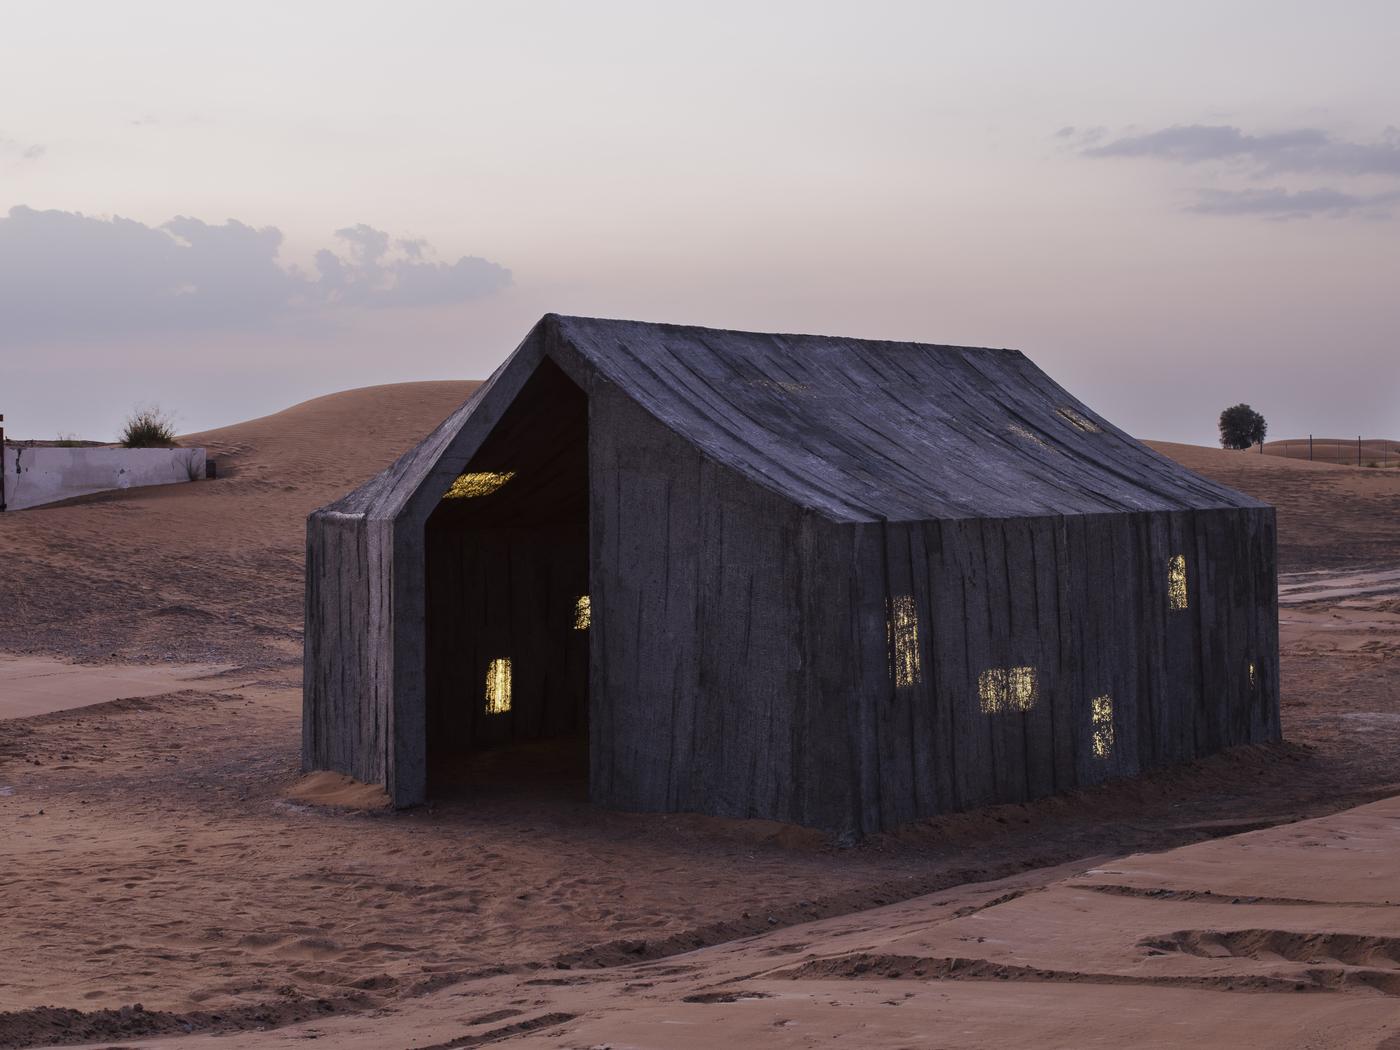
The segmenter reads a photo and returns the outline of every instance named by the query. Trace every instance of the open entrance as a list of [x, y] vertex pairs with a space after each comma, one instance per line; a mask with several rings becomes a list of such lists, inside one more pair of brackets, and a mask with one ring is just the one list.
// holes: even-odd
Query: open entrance
[[587, 396], [554, 364], [543, 361], [429, 518], [426, 528], [427, 747], [429, 792], [440, 796], [468, 789], [474, 794], [532, 787], [586, 792], [589, 649]]

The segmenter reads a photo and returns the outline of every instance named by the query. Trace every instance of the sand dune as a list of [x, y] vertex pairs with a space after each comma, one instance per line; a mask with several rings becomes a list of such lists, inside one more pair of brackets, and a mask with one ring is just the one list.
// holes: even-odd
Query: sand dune
[[1400, 467], [1400, 441], [1385, 439], [1363, 439], [1358, 443], [1357, 439], [1315, 437], [1298, 439], [1279, 439], [1265, 442], [1263, 454], [1292, 459], [1309, 460], [1352, 466], [1375, 467]]
[[417, 441], [467, 397], [476, 384], [468, 382], [424, 382], [358, 389], [312, 400], [266, 418], [181, 438], [184, 443], [205, 445], [219, 464], [219, 480], [104, 494], [56, 506], [0, 516], [0, 636], [7, 651], [52, 653], [87, 660], [153, 660], [269, 666], [299, 661], [305, 516], [377, 472]]
[[1400, 514], [1400, 472], [1351, 467], [1322, 462], [1164, 442], [1148, 442], [1154, 448], [1191, 469], [1273, 504], [1278, 508], [1280, 565], [1282, 571], [1296, 571], [1314, 568], [1400, 563], [1400, 531], [1395, 524]]

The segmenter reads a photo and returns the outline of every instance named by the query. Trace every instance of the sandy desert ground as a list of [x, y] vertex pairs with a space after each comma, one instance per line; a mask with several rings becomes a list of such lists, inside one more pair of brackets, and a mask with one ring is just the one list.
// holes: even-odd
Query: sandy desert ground
[[841, 850], [814, 832], [758, 822], [598, 812], [571, 778], [524, 780], [505, 768], [474, 797], [393, 814], [375, 792], [328, 776], [298, 777], [303, 518], [407, 449], [470, 392], [470, 383], [429, 383], [354, 390], [191, 439], [214, 450], [219, 481], [100, 496], [0, 520], [0, 1046], [92, 1045], [409, 1047], [526, 1046], [1233, 1046], [1400, 1047], [1400, 604], [1400, 473], [1165, 444], [1159, 451], [1280, 506], [1285, 744], [1243, 749], [1145, 778], [1039, 802], [938, 819]]
[[1400, 468], [1400, 441], [1385, 439], [1330, 438], [1315, 436], [1311, 438], [1288, 438], [1265, 441], [1263, 454], [1289, 458], [1377, 468]]

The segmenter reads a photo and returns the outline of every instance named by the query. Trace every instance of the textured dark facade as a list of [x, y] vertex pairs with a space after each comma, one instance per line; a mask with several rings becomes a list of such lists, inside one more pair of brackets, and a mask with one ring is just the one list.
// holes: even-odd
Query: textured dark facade
[[857, 835], [944, 811], [1032, 798], [1279, 735], [1274, 510], [1188, 471], [1099, 418], [1015, 351], [738, 332], [548, 315], [468, 403], [389, 470], [309, 519], [303, 756], [306, 769], [334, 769], [386, 786], [397, 805], [415, 804], [472, 751], [533, 739], [587, 735], [592, 800], [608, 807], [773, 818]]

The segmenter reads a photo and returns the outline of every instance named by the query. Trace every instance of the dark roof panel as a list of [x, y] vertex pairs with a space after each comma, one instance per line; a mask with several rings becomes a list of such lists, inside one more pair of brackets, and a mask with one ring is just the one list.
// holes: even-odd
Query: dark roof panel
[[761, 334], [672, 325], [549, 315], [562, 344], [711, 458], [814, 511], [844, 521], [945, 519], [1263, 506], [1255, 500], [1194, 474], [1130, 437], [1073, 398], [1018, 351], [800, 335]]

